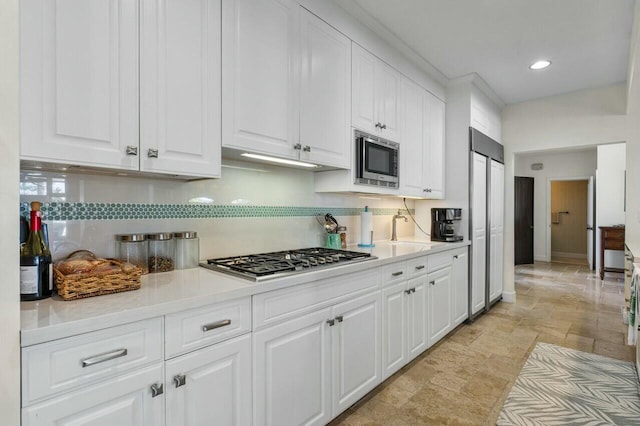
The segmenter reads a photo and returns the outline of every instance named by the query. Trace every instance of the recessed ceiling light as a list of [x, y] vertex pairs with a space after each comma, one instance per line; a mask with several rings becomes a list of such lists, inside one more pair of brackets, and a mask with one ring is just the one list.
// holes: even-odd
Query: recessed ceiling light
[[282, 164], [311, 168], [317, 168], [317, 165], [298, 161], [279, 158], [256, 154], [247, 153], [243, 153], [242, 156], [255, 159]]
[[529, 68], [533, 70], [538, 70], [546, 68], [551, 65], [551, 62], [547, 60], [539, 60], [532, 64]]

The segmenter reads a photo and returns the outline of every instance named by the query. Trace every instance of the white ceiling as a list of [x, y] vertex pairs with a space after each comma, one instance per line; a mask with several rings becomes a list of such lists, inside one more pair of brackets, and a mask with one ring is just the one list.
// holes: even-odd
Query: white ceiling
[[[476, 72], [506, 104], [589, 88], [600, 87], [625, 81], [627, 70], [634, 4], [634, 0], [337, 0], [338, 4], [357, 3], [367, 13], [419, 55], [450, 79]], [[553, 65], [545, 70], [532, 71], [527, 68], [534, 61], [543, 58], [551, 60]], [[347, 10], [355, 10], [352, 5]]]

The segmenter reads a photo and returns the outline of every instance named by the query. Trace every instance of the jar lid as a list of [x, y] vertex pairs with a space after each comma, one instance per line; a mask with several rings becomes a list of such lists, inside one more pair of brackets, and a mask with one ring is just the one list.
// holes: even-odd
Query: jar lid
[[146, 237], [150, 240], [171, 240], [172, 238], [172, 233], [155, 233], [153, 234], [147, 234]]
[[174, 232], [173, 235], [174, 238], [186, 239], [190, 239], [197, 238], [197, 232], [191, 231], [182, 231], [180, 232]]
[[338, 226], [336, 230], [339, 232], [342, 231], [347, 231], [347, 227], [345, 226]]
[[115, 236], [115, 237], [117, 241], [128, 242], [136, 242], [145, 241], [148, 237], [144, 234], [120, 234]]

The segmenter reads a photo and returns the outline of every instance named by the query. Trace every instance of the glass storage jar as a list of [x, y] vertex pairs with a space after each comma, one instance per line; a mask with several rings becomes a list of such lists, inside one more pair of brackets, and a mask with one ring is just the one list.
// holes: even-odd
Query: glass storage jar
[[121, 234], [116, 236], [116, 258], [121, 261], [130, 263], [142, 269], [143, 274], [149, 273], [148, 264], [148, 242], [145, 234]]
[[173, 236], [175, 240], [176, 249], [175, 256], [175, 269], [186, 269], [198, 267], [199, 261], [199, 240], [196, 232], [190, 231], [185, 231], [181, 232], [174, 232]]
[[174, 268], [174, 253], [175, 255], [174, 241], [171, 233], [155, 233], [153, 234], [147, 234], [147, 238], [149, 241], [149, 256], [148, 267], [150, 273], [172, 271]]

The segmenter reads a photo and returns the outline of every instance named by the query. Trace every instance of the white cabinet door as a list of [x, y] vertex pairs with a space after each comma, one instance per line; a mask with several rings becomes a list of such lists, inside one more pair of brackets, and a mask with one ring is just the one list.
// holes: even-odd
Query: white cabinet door
[[222, 3], [222, 55], [223, 59], [222, 78], [222, 128], [223, 146], [239, 149], [243, 149], [297, 159], [298, 152], [293, 145], [298, 142], [299, 128], [298, 98], [299, 90], [299, 49], [298, 45], [299, 25], [299, 5], [291, 0], [229, 0]]
[[424, 147], [428, 150], [428, 154], [424, 155], [423, 166], [423, 180], [426, 191], [426, 196], [431, 199], [444, 199], [445, 181], [444, 182], [445, 171], [444, 167], [445, 161], [444, 153], [445, 103], [429, 93], [425, 91], [425, 110], [426, 116], [424, 120], [426, 126], [425, 130], [426, 140]]
[[486, 209], [487, 205], [486, 194], [487, 177], [486, 174], [487, 158], [477, 153], [473, 153], [473, 187], [471, 188], [472, 194], [472, 213], [471, 248], [472, 252], [471, 265], [471, 315], [478, 313], [485, 308], [486, 272], [486, 242], [487, 244]]
[[407, 351], [407, 362], [410, 361], [427, 349], [428, 345], [428, 328], [429, 318], [427, 317], [428, 311], [428, 280], [426, 275], [409, 280], [407, 286], [410, 293], [407, 297], [407, 342], [408, 346]]
[[81, 388], [63, 395], [23, 409], [22, 414], [22, 426], [106, 426], [110, 425], [125, 426], [155, 426], [164, 424], [165, 400], [161, 393], [153, 398], [151, 389], [152, 385], [160, 386], [164, 383], [163, 372], [163, 364], [159, 364], [122, 375], [94, 385], [88, 388]]
[[469, 304], [468, 291], [469, 287], [468, 276], [468, 267], [469, 269], [467, 249], [465, 248], [464, 250], [456, 253], [453, 257], [453, 263], [452, 267], [453, 279], [452, 315], [453, 327], [457, 326], [468, 318], [468, 308]]
[[490, 211], [490, 278], [489, 283], [490, 295], [489, 299], [491, 303], [502, 296], [503, 288], [503, 224], [504, 194], [504, 165], [493, 160], [491, 162]]
[[409, 80], [403, 77], [402, 82], [402, 106], [401, 110], [402, 118], [400, 145], [400, 191], [402, 195], [423, 197], [427, 194], [422, 191], [426, 188], [423, 184], [423, 168], [428, 166], [428, 155], [429, 150], [426, 144], [424, 131], [425, 127], [424, 119], [428, 118], [424, 112], [425, 90]]
[[429, 319], [428, 323], [429, 329], [429, 347], [437, 342], [443, 337], [452, 329], [451, 314], [451, 296], [452, 292], [451, 273], [451, 268], [447, 267], [428, 275], [429, 287]]
[[358, 45], [354, 43], [352, 45], [352, 125], [367, 132], [375, 134], [379, 131], [377, 117], [378, 112], [376, 104], [376, 82], [375, 78], [376, 74], [375, 70], [378, 59]]
[[130, 0], [26, 0], [20, 2], [20, 44], [21, 62], [20, 79], [21, 109], [21, 158], [30, 160], [58, 161], [62, 163], [138, 170], [138, 156], [126, 156], [127, 146], [138, 150], [138, 2]]
[[398, 141], [400, 137], [400, 96], [401, 74], [378, 58], [354, 43], [352, 47], [352, 125], [367, 132], [389, 139]]
[[166, 390], [167, 426], [204, 426], [213, 424], [235, 426], [252, 424], [251, 390], [251, 334], [246, 334], [173, 359], [166, 362]]
[[142, 0], [140, 76], [141, 83], [140, 124], [140, 170], [146, 171], [206, 177], [220, 177], [221, 133], [221, 0]]
[[378, 108], [378, 114], [379, 120], [382, 125], [380, 135], [388, 139], [398, 141], [400, 137], [400, 87], [401, 77], [400, 73], [385, 63], [378, 59], [376, 65], [376, 101]]
[[382, 327], [383, 331], [382, 356], [383, 370], [383, 381], [396, 372], [406, 364], [407, 360], [406, 352], [407, 348], [406, 338], [407, 306], [405, 299], [407, 297], [406, 290], [406, 280], [399, 283], [385, 288], [382, 293], [383, 303], [383, 323]]
[[381, 323], [380, 292], [377, 291], [355, 299], [335, 306], [333, 312], [336, 323], [332, 328], [333, 375], [332, 382], [333, 409], [332, 414], [336, 416], [360, 399], [381, 382]]
[[351, 123], [350, 119], [351, 109], [351, 40], [317, 17], [301, 7], [301, 47], [300, 128], [301, 159], [319, 164], [350, 169], [351, 161]]
[[253, 382], [254, 425], [284, 426], [289, 425], [325, 425], [331, 418], [331, 389], [330, 385], [331, 369], [330, 326], [326, 321], [332, 318], [331, 309], [327, 308], [253, 333], [253, 357], [254, 361]]

